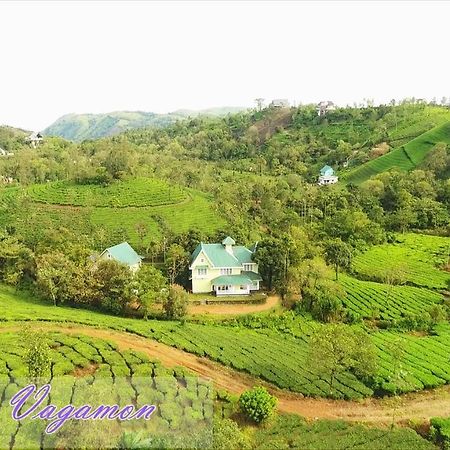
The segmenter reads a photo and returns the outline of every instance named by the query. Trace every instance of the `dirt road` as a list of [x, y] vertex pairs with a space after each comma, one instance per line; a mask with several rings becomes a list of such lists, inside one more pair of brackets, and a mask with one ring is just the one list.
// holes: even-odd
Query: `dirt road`
[[[160, 343], [128, 333], [76, 325], [43, 323], [39, 323], [39, 327], [46, 330], [78, 335], [84, 335], [109, 340], [115, 342], [121, 350], [130, 349], [142, 352], [151, 358], [160, 360], [166, 367], [182, 366], [201, 376], [212, 380], [216, 388], [225, 389], [234, 394], [239, 394], [257, 384], [265, 385], [272, 393], [278, 397], [278, 409], [283, 412], [295, 413], [310, 419], [323, 418], [386, 424], [392, 423], [393, 408], [393, 399], [366, 399], [360, 402], [305, 398], [300, 395], [281, 390], [246, 374], [230, 369], [208, 359], [194, 355]], [[397, 410], [396, 423], [404, 422], [410, 419], [426, 420], [435, 416], [450, 416], [450, 385], [438, 389], [405, 395], [400, 398], [396, 406]], [[0, 332], [20, 330], [17, 325], [1, 325]]]

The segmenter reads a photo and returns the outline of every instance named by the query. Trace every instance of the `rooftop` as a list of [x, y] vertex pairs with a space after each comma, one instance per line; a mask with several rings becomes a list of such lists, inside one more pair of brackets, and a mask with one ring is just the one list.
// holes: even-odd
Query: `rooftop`
[[101, 254], [107, 252], [111, 255], [113, 259], [123, 264], [130, 265], [134, 265], [140, 262], [142, 259], [130, 245], [127, 241], [122, 243], [108, 248]]

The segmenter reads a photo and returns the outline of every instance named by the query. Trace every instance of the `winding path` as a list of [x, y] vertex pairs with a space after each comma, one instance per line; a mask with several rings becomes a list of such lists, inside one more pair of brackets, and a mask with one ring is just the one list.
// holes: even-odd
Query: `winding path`
[[[249, 375], [228, 368], [206, 358], [197, 356], [157, 342], [152, 340], [128, 333], [77, 325], [62, 324], [62, 325], [40, 322], [39, 327], [48, 331], [55, 331], [68, 334], [83, 335], [115, 342], [120, 350], [131, 349], [145, 353], [150, 358], [160, 360], [165, 367], [183, 366], [200, 376], [210, 379], [214, 384], [216, 388], [225, 389], [233, 394], [239, 394], [257, 384], [265, 385], [272, 393], [278, 397], [278, 409], [283, 412], [294, 413], [310, 419], [322, 418], [383, 424], [392, 424], [394, 410], [396, 410], [395, 422], [400, 423], [408, 421], [409, 419], [426, 420], [436, 416], [450, 416], [450, 386], [422, 392], [403, 395], [395, 402], [393, 398], [379, 399], [367, 399], [360, 401], [352, 401], [306, 398], [301, 395], [282, 390]], [[16, 325], [1, 325], [0, 332], [17, 331], [21, 328]]]

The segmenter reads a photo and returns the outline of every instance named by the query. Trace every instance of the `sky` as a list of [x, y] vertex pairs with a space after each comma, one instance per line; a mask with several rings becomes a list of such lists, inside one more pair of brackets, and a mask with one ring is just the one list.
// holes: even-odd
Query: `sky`
[[163, 113], [181, 109], [200, 109], [218, 106], [254, 106], [254, 99], [261, 97], [268, 102], [276, 98], [286, 98], [296, 104], [332, 100], [340, 106], [373, 98], [376, 104], [409, 97], [428, 99], [450, 97], [450, 65], [448, 57], [450, 2], [413, 1], [381, 2], [273, 2], [267, 1], [231, 2], [160, 2], [81, 1], [77, 2], [1, 1], [0, 8], [0, 123], [32, 130], [41, 130], [66, 113], [102, 113], [121, 110], [137, 110]]

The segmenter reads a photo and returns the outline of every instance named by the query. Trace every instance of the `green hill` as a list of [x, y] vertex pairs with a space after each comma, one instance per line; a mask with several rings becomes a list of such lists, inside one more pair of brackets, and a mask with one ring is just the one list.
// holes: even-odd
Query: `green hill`
[[403, 145], [376, 159], [370, 161], [357, 168], [348, 174], [345, 178], [347, 183], [360, 184], [371, 177], [394, 168], [404, 171], [413, 170], [422, 163], [427, 154], [437, 143], [442, 142], [450, 144], [450, 122], [447, 122], [442, 125], [438, 126]]
[[61, 117], [43, 131], [43, 135], [62, 137], [69, 140], [78, 141], [89, 139], [95, 139], [115, 135], [127, 130], [132, 129], [148, 127], [165, 127], [179, 120], [200, 115], [213, 116], [223, 116], [243, 110], [245, 108], [239, 107], [219, 107], [198, 111], [184, 110], [180, 110], [167, 114], [158, 114], [150, 112], [146, 112], [136, 111], [132, 112], [126, 111], [120, 111], [102, 114], [68, 114]]
[[[142, 245], [159, 238], [166, 231], [178, 234], [194, 229], [206, 233], [212, 233], [226, 226], [226, 221], [216, 211], [210, 197], [198, 191], [182, 188], [160, 180], [147, 178], [134, 178], [104, 187], [95, 185], [78, 185], [68, 182], [57, 182], [32, 185], [26, 188], [8, 188], [3, 191], [0, 200], [0, 226], [14, 226], [25, 233], [30, 226], [36, 229], [57, 228], [66, 228], [78, 233], [89, 234], [96, 230], [102, 229], [106, 231], [108, 243], [113, 243], [119, 239], [128, 240], [134, 245]], [[29, 199], [26, 210], [20, 207], [16, 208], [13, 214], [7, 207], [8, 202], [18, 201], [24, 195]]]

